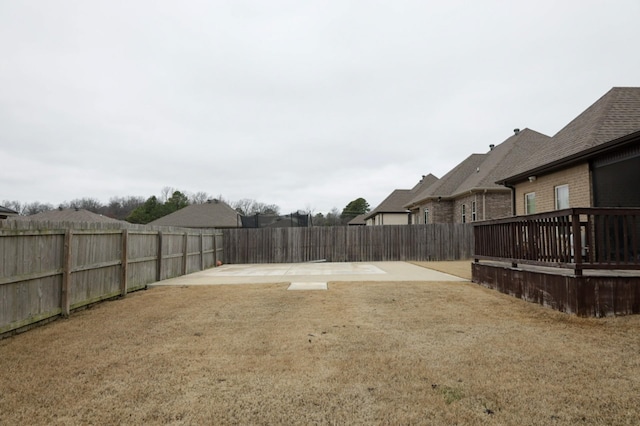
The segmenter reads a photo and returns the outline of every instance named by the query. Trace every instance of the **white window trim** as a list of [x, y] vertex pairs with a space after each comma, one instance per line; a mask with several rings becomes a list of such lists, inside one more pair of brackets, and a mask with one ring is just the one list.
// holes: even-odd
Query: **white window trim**
[[[559, 185], [554, 187], [554, 195], [555, 209], [558, 210], [562, 209], [569, 208], [570, 205], [569, 200], [569, 185], [567, 184], [562, 184], [564, 185]], [[566, 189], [566, 207], [561, 207], [560, 208], [559, 203], [560, 200], [558, 195], [560, 189]]]
[[[524, 193], [524, 208], [525, 214], [535, 214], [536, 212], [536, 193], [534, 192]], [[530, 213], [528, 208], [529, 206], [528, 200], [530, 196], [532, 197], [533, 201], [533, 211]]]

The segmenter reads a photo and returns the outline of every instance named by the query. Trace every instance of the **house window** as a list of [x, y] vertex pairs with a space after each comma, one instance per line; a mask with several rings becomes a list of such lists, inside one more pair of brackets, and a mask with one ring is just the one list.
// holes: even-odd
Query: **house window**
[[474, 222], [477, 220], [476, 203], [477, 202], [473, 201], [471, 207], [471, 221]]
[[532, 192], [530, 193], [526, 193], [525, 196], [525, 214], [533, 214], [536, 212], [535, 193], [536, 192]]
[[461, 207], [462, 217], [462, 223], [466, 223], [466, 205], [464, 204], [463, 203]]
[[569, 186], [565, 184], [566, 185], [555, 186], [555, 206], [556, 210], [569, 208]]
[[424, 210], [424, 224], [428, 224], [429, 222], [429, 210], [430, 209], [426, 208]]

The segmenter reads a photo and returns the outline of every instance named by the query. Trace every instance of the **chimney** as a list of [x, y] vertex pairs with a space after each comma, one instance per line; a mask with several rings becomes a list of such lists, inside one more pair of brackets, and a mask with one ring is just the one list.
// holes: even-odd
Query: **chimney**
[[519, 128], [515, 128], [514, 130], [514, 134], [517, 135], [519, 134], [520, 130]]
[[489, 147], [491, 152], [494, 148], [496, 146], [494, 144], [490, 144]]

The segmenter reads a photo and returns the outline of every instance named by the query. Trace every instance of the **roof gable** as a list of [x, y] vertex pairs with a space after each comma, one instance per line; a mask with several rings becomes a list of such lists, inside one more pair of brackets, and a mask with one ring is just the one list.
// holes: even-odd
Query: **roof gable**
[[364, 217], [364, 219], [368, 219], [380, 213], [406, 213], [407, 211], [406, 205], [420, 192], [425, 190], [437, 182], [438, 178], [430, 173], [427, 175], [423, 175], [420, 181], [410, 190], [402, 189], [396, 189], [388, 196], [375, 208]]
[[407, 206], [417, 204], [430, 198], [441, 197], [449, 197], [453, 195], [455, 191], [471, 174], [475, 172], [485, 158], [486, 154], [472, 154], [456, 166], [436, 182], [413, 197], [404, 204]]
[[614, 87], [563, 128], [544, 144], [526, 160], [504, 177], [504, 180], [514, 177], [550, 164], [562, 161], [580, 153], [640, 130], [640, 88], [626, 87]]
[[427, 175], [423, 175], [421, 180], [411, 189], [411, 192], [415, 195], [419, 194], [419, 193], [432, 185], [439, 180], [436, 176], [430, 173]]

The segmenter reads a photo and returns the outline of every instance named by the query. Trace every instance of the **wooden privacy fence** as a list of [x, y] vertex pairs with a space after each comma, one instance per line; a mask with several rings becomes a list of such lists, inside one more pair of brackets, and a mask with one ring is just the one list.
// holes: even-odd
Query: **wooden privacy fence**
[[61, 315], [66, 316], [74, 309], [102, 300], [125, 295], [129, 292], [143, 288], [149, 283], [182, 275], [213, 267], [222, 255], [222, 234], [212, 230], [146, 230], [141, 229], [120, 229], [0, 230], [0, 335], [40, 321]]
[[398, 261], [455, 260], [471, 258], [473, 245], [473, 224], [431, 224], [427, 225], [396, 225], [374, 226], [286, 228], [238, 229], [223, 229], [224, 254], [227, 263], [291, 263], [324, 260], [332, 262], [371, 261]]

